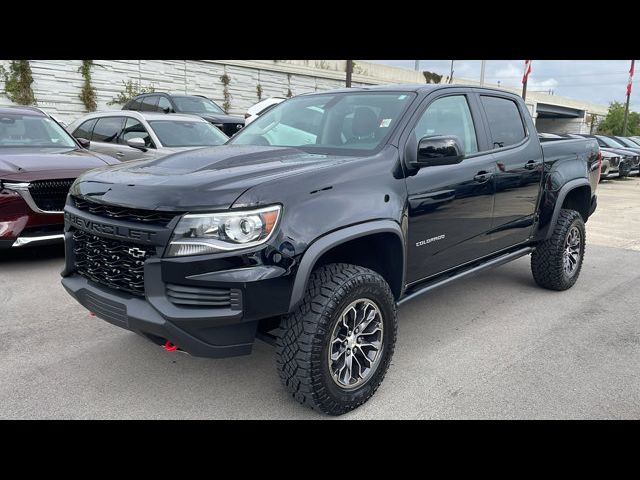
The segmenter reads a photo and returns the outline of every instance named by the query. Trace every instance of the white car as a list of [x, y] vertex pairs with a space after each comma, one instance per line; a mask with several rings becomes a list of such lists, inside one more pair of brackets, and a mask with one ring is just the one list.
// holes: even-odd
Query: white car
[[282, 97], [270, 97], [259, 102], [254, 105], [248, 109], [244, 116], [245, 120], [245, 126], [247, 125], [272, 108], [276, 105], [286, 100], [286, 98]]
[[76, 138], [90, 141], [87, 149], [112, 156], [122, 161], [157, 158], [182, 150], [223, 145], [229, 138], [218, 128], [196, 115], [170, 114], [124, 110], [118, 110], [89, 114], [77, 120], [68, 126], [67, 130]]

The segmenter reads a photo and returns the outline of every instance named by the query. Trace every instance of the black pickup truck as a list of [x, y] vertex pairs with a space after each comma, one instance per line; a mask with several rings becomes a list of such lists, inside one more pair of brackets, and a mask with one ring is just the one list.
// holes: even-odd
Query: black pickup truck
[[299, 96], [280, 104], [234, 136], [225, 146], [178, 153], [162, 158], [97, 169], [83, 175], [72, 185], [65, 209], [66, 262], [62, 283], [70, 294], [95, 315], [115, 325], [137, 332], [170, 351], [178, 349], [197, 356], [223, 357], [250, 353], [256, 336], [276, 345], [278, 375], [297, 401], [329, 414], [343, 414], [366, 402], [378, 388], [389, 366], [396, 342], [396, 307], [416, 296], [460, 278], [530, 254], [534, 281], [546, 289], [565, 290], [577, 282], [585, 249], [585, 223], [594, 211], [602, 157], [595, 139], [571, 139], [541, 144], [522, 98], [500, 90], [447, 85], [360, 87]]

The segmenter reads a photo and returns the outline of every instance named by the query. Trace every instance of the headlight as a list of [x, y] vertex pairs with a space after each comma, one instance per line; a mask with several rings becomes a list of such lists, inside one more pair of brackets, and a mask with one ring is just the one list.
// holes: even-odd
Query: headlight
[[267, 241], [275, 229], [281, 212], [281, 206], [271, 206], [259, 209], [244, 211], [234, 211], [206, 214], [188, 214], [181, 219], [175, 229], [169, 247], [167, 256], [175, 256], [194, 255], [249, 248], [259, 245]]

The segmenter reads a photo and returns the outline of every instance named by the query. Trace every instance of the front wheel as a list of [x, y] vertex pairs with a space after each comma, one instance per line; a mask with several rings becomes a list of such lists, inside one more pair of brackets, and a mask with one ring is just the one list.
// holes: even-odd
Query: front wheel
[[366, 268], [347, 264], [328, 264], [312, 272], [305, 297], [299, 307], [292, 313], [283, 318], [279, 329], [276, 349], [278, 373], [284, 385], [301, 404], [331, 415], [341, 415], [354, 409], [366, 402], [375, 392], [383, 380], [394, 351], [397, 328], [395, 300], [387, 283], [379, 274]]
[[538, 285], [544, 288], [561, 291], [572, 287], [576, 282], [581, 270], [584, 256], [586, 234], [584, 222], [578, 211], [563, 209], [560, 213], [556, 224], [553, 228], [551, 237], [537, 246], [531, 257], [531, 267], [534, 279]]

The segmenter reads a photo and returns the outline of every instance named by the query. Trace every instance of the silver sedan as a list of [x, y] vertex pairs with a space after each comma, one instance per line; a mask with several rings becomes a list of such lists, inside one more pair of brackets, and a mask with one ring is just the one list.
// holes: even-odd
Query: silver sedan
[[85, 148], [111, 156], [122, 161], [158, 158], [178, 151], [224, 144], [229, 139], [221, 130], [197, 116], [192, 115], [155, 113], [117, 110], [88, 114], [70, 124], [67, 129]]

